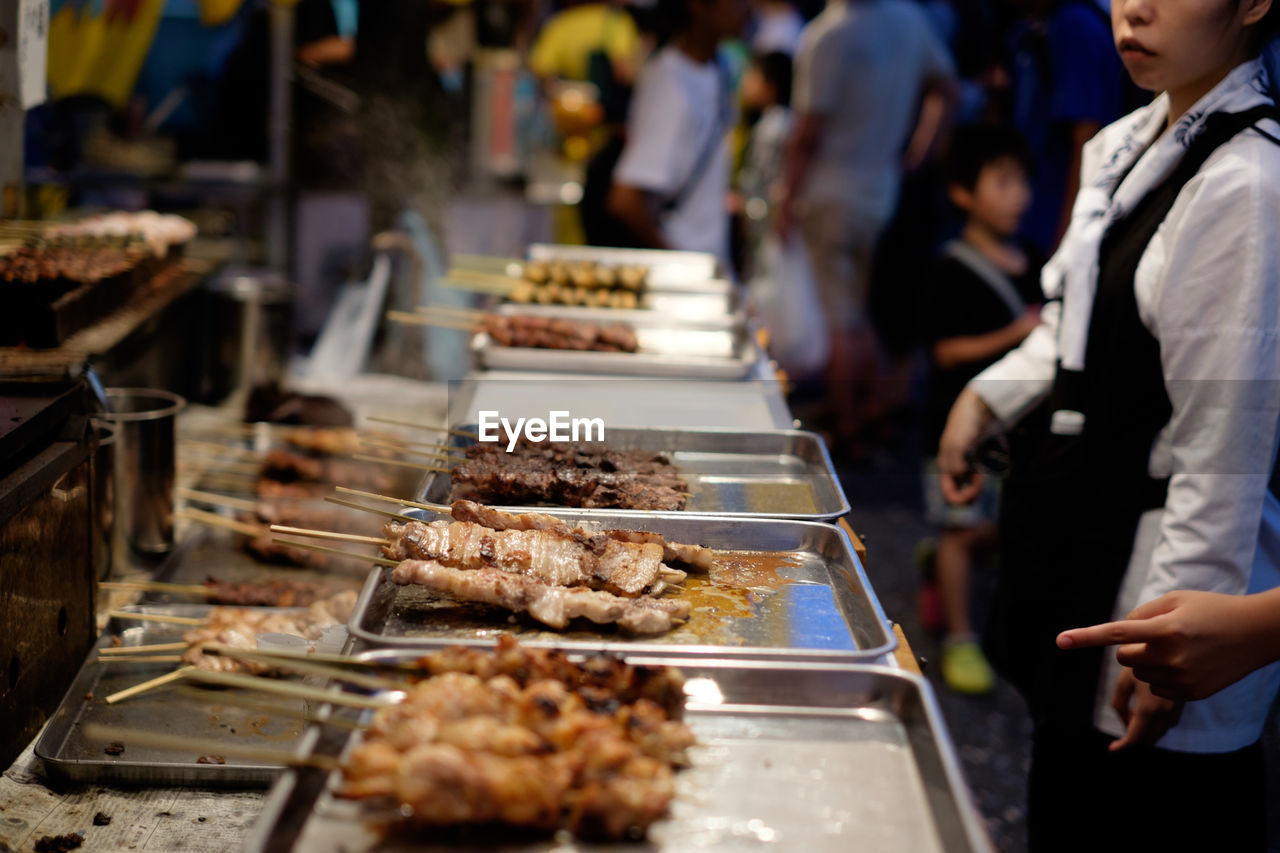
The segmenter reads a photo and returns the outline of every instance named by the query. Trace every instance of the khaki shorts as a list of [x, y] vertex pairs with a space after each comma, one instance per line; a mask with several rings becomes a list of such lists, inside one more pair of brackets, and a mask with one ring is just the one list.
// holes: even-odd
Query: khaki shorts
[[800, 216], [799, 224], [821, 300], [832, 329], [856, 329], [866, 322], [871, 272], [875, 246], [885, 224], [880, 218], [863, 215], [841, 201], [806, 202]]
[[942, 494], [940, 473], [935, 458], [925, 461], [923, 475], [923, 488], [926, 522], [935, 527], [945, 529], [969, 529], [985, 524], [994, 524], [998, 520], [1001, 491], [1001, 479], [989, 473], [985, 474], [982, 486], [977, 498], [971, 504], [961, 505], [948, 503]]

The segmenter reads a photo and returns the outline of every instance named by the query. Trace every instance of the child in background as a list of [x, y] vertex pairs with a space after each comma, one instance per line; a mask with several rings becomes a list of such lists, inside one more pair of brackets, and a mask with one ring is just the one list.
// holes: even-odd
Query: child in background
[[741, 81], [741, 103], [748, 120], [754, 119], [738, 182], [738, 194], [734, 204], [734, 212], [744, 214], [749, 224], [748, 245], [755, 248], [766, 226], [772, 189], [781, 176], [784, 149], [791, 127], [790, 99], [792, 75], [792, 61], [786, 53], [772, 52], [754, 58]]
[[925, 290], [923, 328], [931, 369], [925, 412], [924, 446], [929, 449], [924, 481], [926, 510], [929, 522], [939, 529], [933, 565], [945, 634], [941, 669], [947, 686], [960, 693], [981, 694], [992, 690], [995, 678], [974, 635], [970, 611], [970, 575], [975, 556], [995, 544], [999, 487], [996, 478], [986, 477], [982, 498], [967, 506], [948, 505], [942, 498], [937, 468], [932, 458], [952, 403], [970, 379], [1020, 343], [1038, 323], [1040, 301], [1039, 272], [1043, 260], [1030, 245], [1014, 239], [1031, 199], [1029, 184], [1030, 151], [1015, 130], [998, 126], [978, 125], [956, 129], [948, 165], [948, 194], [966, 220], [959, 238], [945, 244]]

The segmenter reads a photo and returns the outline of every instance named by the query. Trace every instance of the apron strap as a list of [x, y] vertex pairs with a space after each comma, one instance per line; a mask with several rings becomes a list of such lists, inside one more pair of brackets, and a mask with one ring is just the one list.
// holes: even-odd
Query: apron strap
[[944, 246], [944, 253], [963, 264], [984, 281], [995, 295], [1001, 299], [1015, 319], [1023, 314], [1028, 307], [1007, 275], [1000, 270], [983, 254], [963, 240], [951, 240]]

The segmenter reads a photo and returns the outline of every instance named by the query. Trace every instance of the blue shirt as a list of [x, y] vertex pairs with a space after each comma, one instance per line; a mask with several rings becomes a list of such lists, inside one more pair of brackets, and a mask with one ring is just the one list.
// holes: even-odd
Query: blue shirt
[[1032, 178], [1033, 201], [1023, 221], [1022, 234], [1047, 254], [1053, 250], [1064, 202], [1066, 182], [1072, 155], [1071, 126], [1078, 122], [1094, 121], [1102, 128], [1124, 115], [1124, 71], [1103, 13], [1085, 0], [1067, 0], [1042, 23], [1026, 24], [1015, 30], [1012, 90], [1012, 121], [1024, 135], [1036, 157]]

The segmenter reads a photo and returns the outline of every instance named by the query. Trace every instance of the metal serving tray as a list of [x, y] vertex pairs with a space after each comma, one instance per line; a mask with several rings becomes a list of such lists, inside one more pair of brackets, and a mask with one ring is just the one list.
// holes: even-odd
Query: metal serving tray
[[[53, 777], [59, 781], [140, 785], [195, 785], [211, 787], [268, 787], [282, 771], [282, 766], [228, 757], [223, 764], [197, 762], [200, 753], [131, 746], [116, 758], [104, 753], [105, 743], [84, 739], [81, 726], [92, 723], [202, 738], [209, 744], [204, 755], [218, 755], [218, 744], [252, 745], [281, 750], [309, 751], [316, 734], [300, 720], [189, 697], [165, 686], [110, 706], [103, 701], [108, 695], [176, 669], [175, 663], [99, 664], [97, 650], [109, 646], [116, 636], [127, 646], [180, 641], [187, 626], [150, 622], [129, 622], [113, 619], [81, 668], [58, 709], [33, 748]], [[209, 605], [176, 605], [122, 608], [150, 613], [201, 617], [208, 613]], [[262, 700], [282, 706], [305, 704], [277, 697]]]
[[[723, 588], [733, 576], [717, 574], [721, 582], [713, 585], [695, 573], [686, 581], [684, 594], [695, 608], [687, 624], [658, 637], [631, 637], [610, 626], [572, 625], [564, 631], [554, 631], [522, 615], [514, 618], [498, 607], [457, 602], [433, 596], [420, 587], [395, 585], [387, 577], [389, 569], [372, 570], [347, 626], [353, 635], [377, 647], [437, 648], [452, 645], [492, 646], [502, 633], [512, 633], [529, 645], [584, 651], [611, 650], [689, 658], [778, 659], [841, 662], [877, 659], [896, 647], [895, 637], [846, 534], [838, 527], [817, 522], [701, 517], [676, 513], [652, 513], [614, 516], [565, 510], [556, 513], [564, 521], [590, 529], [624, 528], [660, 532], [673, 541], [699, 544], [722, 551], [786, 552], [785, 557], [766, 557], [751, 591]], [[748, 573], [750, 563], [727, 556], [723, 571]], [[403, 513], [410, 518], [431, 519], [435, 515], [415, 510]]]
[[[643, 449], [667, 454], [689, 484], [692, 494], [683, 512], [719, 516], [833, 521], [851, 510], [822, 438], [814, 433], [794, 430], [744, 430], [684, 428], [611, 428], [606, 429], [606, 442], [616, 450]], [[453, 491], [449, 473], [431, 472], [419, 485], [419, 500], [447, 503]], [[583, 515], [646, 516], [648, 511], [608, 509], [578, 509]], [[455, 435], [450, 442], [461, 449], [473, 442]], [[479, 428], [474, 422], [461, 428], [475, 433]]]
[[612, 248], [554, 244], [532, 244], [528, 251], [528, 259], [536, 261], [589, 261], [608, 264], [643, 265], [649, 268], [644, 285], [649, 289], [688, 291], [710, 291], [730, 283], [715, 279], [718, 259], [711, 253], [645, 249]]
[[633, 353], [586, 351], [504, 346], [497, 343], [485, 332], [478, 333], [472, 338], [471, 348], [480, 366], [492, 370], [518, 370], [692, 379], [735, 380], [748, 376], [764, 355], [745, 327], [705, 328], [672, 325], [669, 321], [651, 316], [625, 318], [637, 336], [638, 350]]
[[[689, 753], [693, 765], [677, 774], [677, 792], [669, 816], [650, 827], [647, 842], [600, 845], [563, 841], [493, 843], [487, 848], [508, 851], [662, 851], [763, 849], [821, 851], [871, 850], [880, 853], [982, 853], [993, 849], [973, 805], [932, 692], [924, 679], [884, 667], [649, 659], [646, 663], [677, 663], [685, 673], [690, 697], [685, 716], [699, 743]], [[247, 841], [245, 850], [363, 853], [458, 849], [447, 840], [383, 838], [364, 805], [334, 797], [338, 774], [287, 772], [277, 783]], [[381, 651], [359, 657], [403, 663], [413, 653]]]

